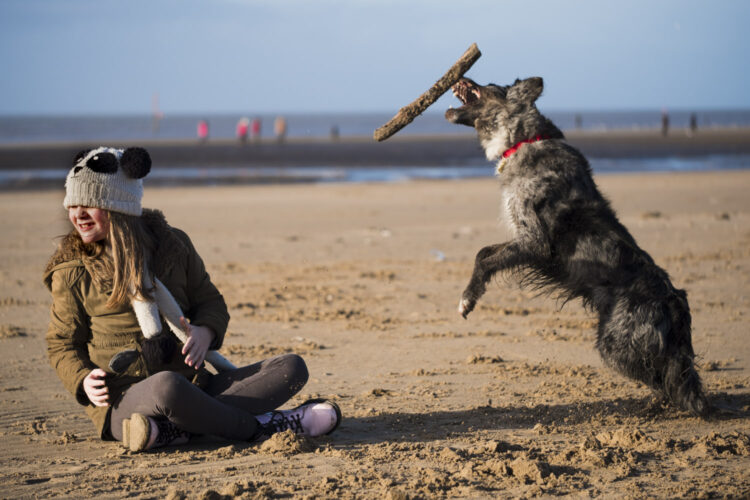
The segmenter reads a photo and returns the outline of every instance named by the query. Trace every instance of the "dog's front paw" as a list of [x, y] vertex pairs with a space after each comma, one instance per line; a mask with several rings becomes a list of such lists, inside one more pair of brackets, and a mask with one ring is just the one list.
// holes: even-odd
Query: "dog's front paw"
[[459, 303], [458, 307], [458, 311], [461, 316], [466, 319], [468, 315], [474, 308], [476, 303], [475, 300], [470, 299], [466, 298], [462, 298]]

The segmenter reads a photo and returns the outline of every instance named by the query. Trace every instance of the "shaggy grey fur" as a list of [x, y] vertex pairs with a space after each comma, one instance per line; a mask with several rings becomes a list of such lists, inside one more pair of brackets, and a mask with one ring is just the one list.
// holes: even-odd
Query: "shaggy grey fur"
[[605, 362], [621, 373], [646, 384], [675, 404], [697, 415], [705, 416], [711, 411], [693, 363], [694, 354], [691, 342], [691, 319], [686, 293], [674, 287], [668, 276], [634, 240], [595, 185], [588, 162], [579, 151], [564, 142], [562, 132], [536, 109], [535, 102], [543, 90], [543, 79], [537, 77], [517, 81], [511, 86], [481, 85], [464, 78], [452, 88], [464, 106], [446, 111], [446, 120], [475, 128], [488, 160], [500, 160], [503, 153], [522, 141], [531, 140], [499, 163], [498, 174], [503, 191], [507, 221], [514, 235], [510, 241], [482, 248], [477, 254], [472, 277], [461, 298], [458, 311], [466, 318], [486, 290], [486, 285], [496, 273], [505, 272], [517, 276], [523, 285], [554, 291], [565, 301], [580, 297], [586, 307], [596, 312], [599, 318], [596, 346]]

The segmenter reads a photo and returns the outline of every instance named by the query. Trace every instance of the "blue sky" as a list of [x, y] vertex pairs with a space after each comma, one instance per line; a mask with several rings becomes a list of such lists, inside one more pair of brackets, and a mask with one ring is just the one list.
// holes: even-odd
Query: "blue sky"
[[[473, 41], [484, 53], [467, 75], [480, 82], [511, 83], [516, 77], [543, 76], [546, 90], [539, 103], [546, 110], [750, 109], [750, 1], [740, 0], [629, 0], [624, 2], [585, 0], [484, 1], [284, 0], [1, 0], [0, 5], [0, 114], [79, 114], [150, 113], [153, 95], [157, 92], [163, 113], [305, 112], [392, 112], [414, 99], [439, 78]], [[454, 101], [446, 95], [436, 104], [440, 110]]]

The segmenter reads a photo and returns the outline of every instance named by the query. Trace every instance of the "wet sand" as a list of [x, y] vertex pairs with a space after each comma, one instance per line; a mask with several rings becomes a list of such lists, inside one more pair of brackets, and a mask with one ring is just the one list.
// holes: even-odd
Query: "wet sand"
[[455, 310], [479, 247], [507, 239], [508, 231], [498, 223], [499, 192], [494, 179], [405, 183], [159, 188], [148, 189], [143, 205], [161, 208], [171, 223], [188, 231], [227, 301], [232, 318], [222, 353], [236, 363], [248, 363], [282, 352], [298, 352], [308, 361], [312, 379], [290, 406], [316, 395], [338, 400], [346, 419], [333, 436], [305, 442], [282, 435], [260, 446], [202, 437], [185, 446], [135, 455], [96, 437], [91, 423], [63, 387], [46, 360], [44, 337], [50, 299], [39, 278], [56, 236], [67, 231], [61, 191], [0, 192], [0, 222], [4, 236], [0, 244], [0, 344], [5, 358], [0, 370], [0, 496], [11, 498], [48, 497], [226, 498], [305, 497], [327, 498], [540, 497], [561, 495], [609, 498], [738, 498], [750, 496], [750, 348], [746, 337], [750, 306], [750, 170], [712, 173], [610, 175], [597, 177], [597, 182], [637, 240], [689, 295], [693, 319], [693, 340], [701, 373], [713, 402], [732, 409], [705, 421], [658, 403], [647, 389], [604, 368], [594, 348], [595, 320], [576, 302], [562, 305], [500, 281], [492, 284], [477, 310], [465, 322]]

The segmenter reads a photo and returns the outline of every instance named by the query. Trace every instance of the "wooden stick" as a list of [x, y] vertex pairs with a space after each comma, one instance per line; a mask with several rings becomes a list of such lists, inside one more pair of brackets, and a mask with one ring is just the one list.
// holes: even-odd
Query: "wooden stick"
[[374, 139], [379, 142], [388, 138], [413, 121], [416, 117], [422, 113], [457, 82], [463, 75], [479, 58], [481, 54], [476, 43], [473, 43], [459, 59], [432, 87], [407, 106], [401, 108], [395, 116], [384, 125], [375, 130]]

